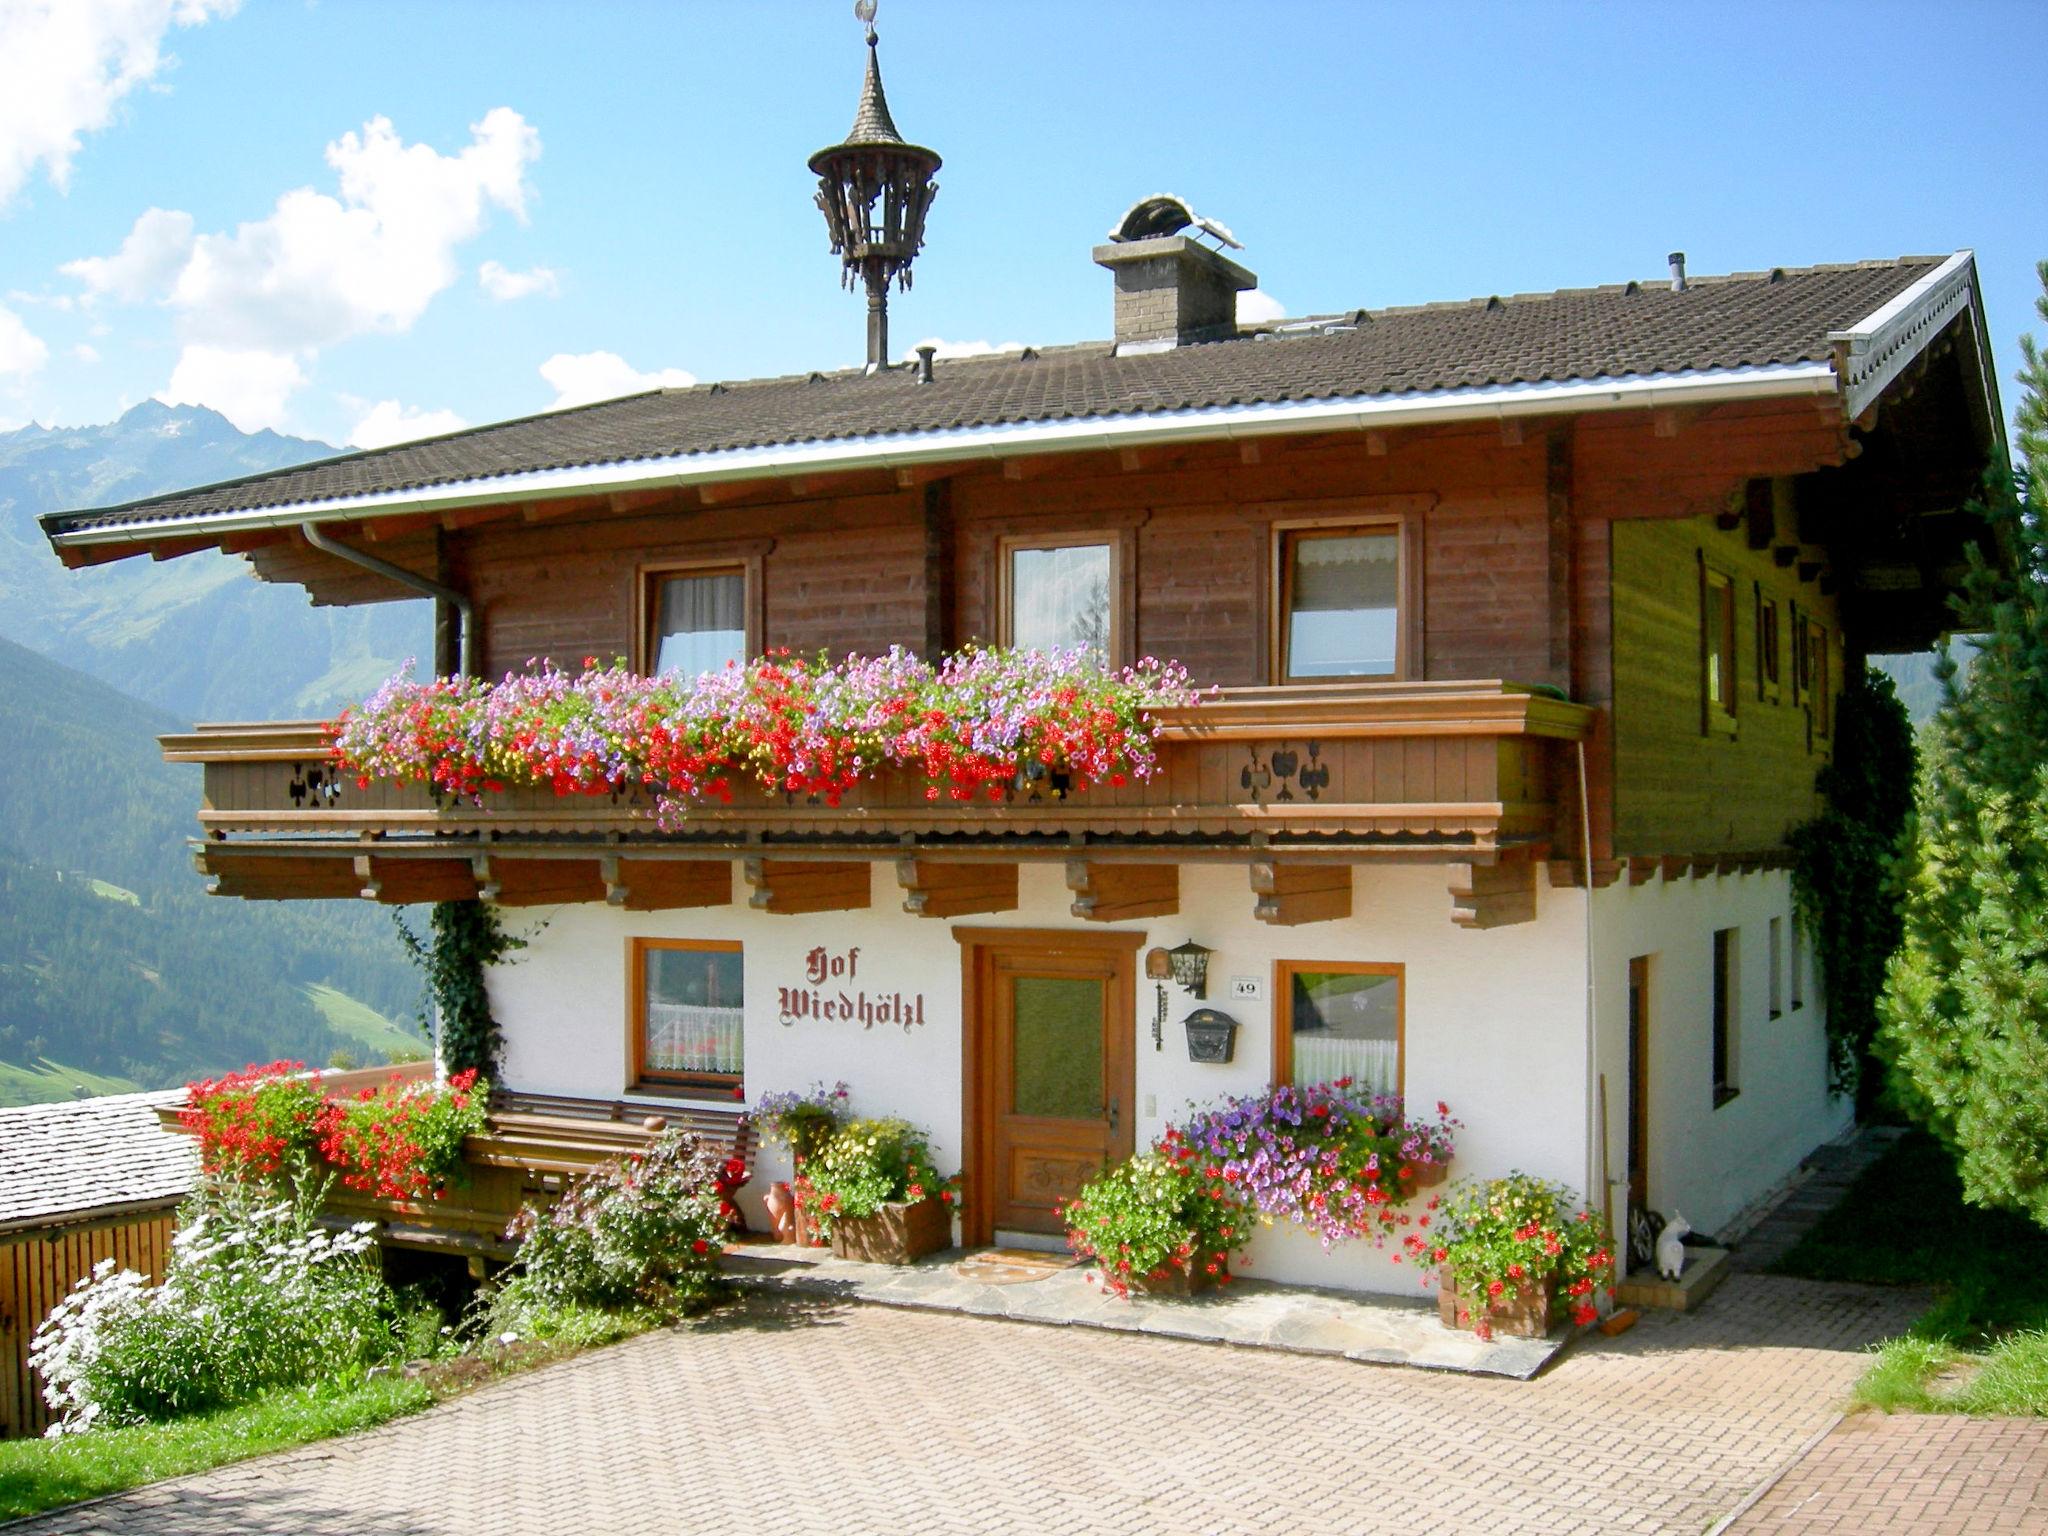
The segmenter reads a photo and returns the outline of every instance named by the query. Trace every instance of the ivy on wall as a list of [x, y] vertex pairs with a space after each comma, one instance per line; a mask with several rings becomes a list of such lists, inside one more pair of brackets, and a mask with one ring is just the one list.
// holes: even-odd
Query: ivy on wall
[[424, 941], [396, 914], [396, 924], [408, 954], [425, 975], [429, 1000], [438, 1019], [438, 1041], [443, 1070], [451, 1075], [470, 1070], [488, 1078], [496, 1078], [502, 1035], [490, 1007], [485, 971], [528, 942], [505, 931], [494, 909], [478, 899], [436, 903], [431, 910], [430, 938]]
[[1912, 726], [1888, 676], [1868, 670], [1846, 684], [1837, 703], [1833, 755], [1817, 776], [1816, 787], [1825, 804], [1821, 814], [1792, 832], [1795, 917], [1813, 949], [1825, 1001], [1830, 1083], [1835, 1092], [1856, 1094], [1860, 1111], [1874, 1106], [1882, 1075], [1868, 1069], [1888, 963], [1902, 941], [1904, 892], [1898, 857], [1911, 815], [1917, 762]]

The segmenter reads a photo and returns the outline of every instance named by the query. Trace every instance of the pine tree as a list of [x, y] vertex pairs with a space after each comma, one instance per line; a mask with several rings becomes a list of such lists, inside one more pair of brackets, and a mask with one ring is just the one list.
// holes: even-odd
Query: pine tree
[[[1925, 739], [1916, 799], [1918, 837], [1909, 862], [1905, 944], [1891, 965], [1883, 1007], [1881, 1047], [1894, 1063], [1892, 1090], [1900, 1103], [1954, 1151], [1968, 1200], [2021, 1211], [2048, 1227], [2048, 503], [2048, 359], [2029, 335], [2024, 337], [2017, 445], [2024, 473], [1987, 491], [1985, 509], [2006, 558], [1996, 562], [1974, 557], [1961, 599], [1964, 619], [1984, 632], [1965, 682], [1946, 654], [1941, 664], [1946, 699]], [[2042, 262], [2039, 311], [2048, 322], [2048, 262]]]

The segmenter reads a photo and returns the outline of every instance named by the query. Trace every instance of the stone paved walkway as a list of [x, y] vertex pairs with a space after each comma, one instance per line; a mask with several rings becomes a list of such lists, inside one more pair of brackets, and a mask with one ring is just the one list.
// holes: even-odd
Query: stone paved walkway
[[1861, 1413], [1849, 1416], [1827, 1439], [1727, 1528], [1727, 1536], [1868, 1536], [1874, 1532], [1911, 1532], [1915, 1536], [1975, 1536], [1979, 1533], [2048, 1532], [2048, 1420]]
[[489, 1387], [413, 1420], [24, 1522], [5, 1536], [226, 1536], [559, 1536], [566, 1533], [843, 1533], [848, 1536], [1248, 1533], [1667, 1533], [1697, 1536], [1830, 1422], [1871, 1341], [1902, 1328], [1925, 1304], [1919, 1295], [1736, 1274], [1695, 1314], [1650, 1316], [1621, 1338], [1589, 1337], [1531, 1383], [1355, 1364], [1339, 1359], [779, 1296], [756, 1297], [725, 1313]]

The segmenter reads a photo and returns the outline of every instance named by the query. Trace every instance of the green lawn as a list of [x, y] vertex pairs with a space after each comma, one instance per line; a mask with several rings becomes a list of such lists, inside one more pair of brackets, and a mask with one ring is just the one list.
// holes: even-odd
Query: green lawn
[[380, 1424], [429, 1405], [436, 1394], [422, 1381], [385, 1377], [350, 1388], [322, 1386], [286, 1391], [215, 1415], [162, 1424], [102, 1430], [56, 1440], [0, 1441], [0, 1521]]
[[137, 1092], [141, 1085], [123, 1078], [91, 1073], [40, 1057], [34, 1062], [22, 1065], [0, 1062], [0, 1107], [17, 1107], [34, 1104], [69, 1101], [78, 1097]]
[[1776, 1268], [1777, 1272], [1811, 1278], [1879, 1284], [1931, 1285], [1938, 1290], [1937, 1302], [1904, 1337], [1886, 1342], [1857, 1388], [1858, 1400], [1883, 1409], [2048, 1415], [2048, 1233], [2020, 1216], [1965, 1205], [1949, 1154], [1932, 1138], [1916, 1131], [1907, 1134], [1859, 1179], [1844, 1199]]
[[309, 985], [303, 990], [330, 1027], [364, 1047], [373, 1064], [386, 1060], [416, 1060], [427, 1053], [427, 1043], [419, 1036], [343, 992], [323, 985]]

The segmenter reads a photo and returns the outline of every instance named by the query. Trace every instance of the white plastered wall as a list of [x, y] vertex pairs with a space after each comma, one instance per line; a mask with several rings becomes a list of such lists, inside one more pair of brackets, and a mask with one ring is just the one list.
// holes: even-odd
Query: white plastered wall
[[[1454, 1175], [1492, 1175], [1518, 1169], [1582, 1188], [1586, 1185], [1585, 906], [1581, 891], [1542, 889], [1536, 921], [1480, 932], [1455, 927], [1442, 865], [1359, 867], [1351, 919], [1283, 929], [1257, 923], [1243, 866], [1183, 865], [1178, 915], [1113, 926], [1143, 931], [1147, 947], [1194, 939], [1211, 947], [1207, 1004], [1240, 1020], [1234, 1061], [1224, 1066], [1190, 1063], [1181, 1019], [1199, 1004], [1171, 985], [1163, 1049], [1153, 1049], [1154, 983], [1138, 980], [1134, 1132], [1141, 1148], [1194, 1105], [1260, 1089], [1270, 1081], [1272, 965], [1277, 959], [1397, 962], [1405, 966], [1406, 1091], [1423, 1108], [1443, 1099], [1465, 1124]], [[737, 939], [746, 947], [746, 1101], [773, 1090], [846, 1080], [856, 1112], [899, 1114], [927, 1128], [942, 1167], [958, 1167], [962, 1153], [961, 952], [950, 923], [905, 915], [890, 865], [876, 864], [870, 909], [784, 918], [736, 906], [635, 914], [595, 904], [558, 908], [512, 963], [491, 972], [492, 1003], [505, 1032], [504, 1080], [515, 1089], [608, 1098], [627, 1095], [626, 984], [629, 937]], [[909, 1029], [834, 1019], [779, 1023], [779, 989], [804, 981], [807, 954], [820, 945], [836, 956], [858, 948], [854, 989], [924, 998], [924, 1024]], [[1312, 1236], [1279, 1226], [1253, 1240], [1250, 1272], [1271, 1279], [1416, 1293], [1415, 1272], [1358, 1242], [1326, 1255]], [[1023, 865], [1018, 911], [960, 919], [960, 926], [1079, 930], [1058, 864]], [[773, 1151], [758, 1158], [756, 1188], [788, 1171]], [[1257, 977], [1263, 996], [1248, 1002], [1231, 997], [1232, 977]], [[508, 913], [513, 932], [534, 926]]]
[[[1638, 887], [1623, 880], [1595, 894], [1599, 1061], [1607, 1082], [1609, 1167], [1617, 1222], [1623, 1213], [1627, 1133], [1628, 964], [1632, 957], [1649, 956], [1649, 1204], [1667, 1215], [1676, 1209], [1701, 1232], [1714, 1232], [1786, 1177], [1814, 1147], [1840, 1133], [1853, 1120], [1853, 1102], [1828, 1094], [1823, 1007], [1807, 951], [1801, 1006], [1794, 1008], [1790, 968], [1795, 950], [1789, 874], [1771, 871], [1666, 880], [1659, 876]], [[1734, 1016], [1736, 1097], [1715, 1108], [1712, 1079], [1712, 934], [1722, 928], [1737, 928], [1739, 977]], [[1780, 919], [1780, 1014], [1771, 1017], [1769, 923]]]

